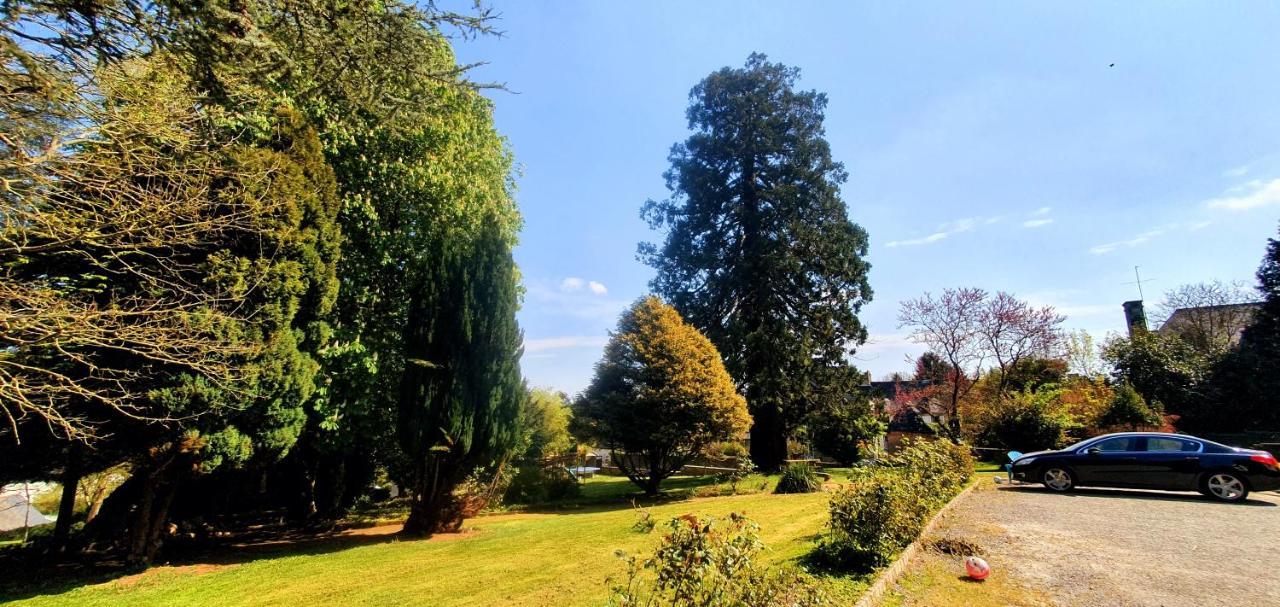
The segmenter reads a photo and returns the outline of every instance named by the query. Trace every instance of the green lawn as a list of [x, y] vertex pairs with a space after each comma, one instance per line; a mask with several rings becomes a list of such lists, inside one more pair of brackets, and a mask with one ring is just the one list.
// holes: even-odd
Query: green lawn
[[[607, 578], [624, 570], [614, 550], [646, 554], [656, 545], [661, 533], [641, 534], [631, 529], [637, 517], [627, 500], [633, 491], [623, 478], [594, 478], [584, 489], [583, 501], [593, 505], [536, 512], [519, 512], [480, 517], [467, 523], [467, 533], [429, 540], [401, 541], [386, 535], [360, 536], [275, 554], [248, 553], [213, 556], [209, 564], [190, 567], [157, 567], [142, 575], [79, 586], [46, 581], [44, 588], [26, 588], [1, 600], [17, 600], [16, 605], [121, 606], [216, 604], [222, 606], [259, 605], [305, 605], [546, 606], [602, 605], [607, 595]], [[770, 549], [765, 558], [774, 563], [795, 559], [808, 551], [826, 519], [826, 494], [788, 495], [759, 494], [703, 498], [663, 503], [649, 507], [659, 522], [684, 513], [723, 515], [733, 511], [744, 512], [762, 526], [762, 537]], [[865, 587], [862, 579], [829, 577], [823, 581], [844, 603], [852, 603]], [[677, 494], [706, 491], [709, 480], [677, 478], [670, 483]]]

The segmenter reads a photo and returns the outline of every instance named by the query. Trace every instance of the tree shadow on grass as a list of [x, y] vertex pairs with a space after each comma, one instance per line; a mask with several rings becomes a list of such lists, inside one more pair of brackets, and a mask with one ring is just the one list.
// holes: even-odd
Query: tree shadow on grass
[[135, 583], [176, 568], [193, 573], [202, 573], [259, 560], [289, 556], [326, 554], [364, 546], [415, 540], [398, 534], [398, 525], [375, 528], [334, 528], [326, 530], [304, 529], [265, 525], [252, 527], [221, 538], [211, 538], [197, 542], [169, 541], [156, 567], [143, 571], [114, 556], [92, 553], [54, 557], [43, 553], [37, 545], [0, 551], [0, 603], [68, 592], [80, 587], [116, 581]]

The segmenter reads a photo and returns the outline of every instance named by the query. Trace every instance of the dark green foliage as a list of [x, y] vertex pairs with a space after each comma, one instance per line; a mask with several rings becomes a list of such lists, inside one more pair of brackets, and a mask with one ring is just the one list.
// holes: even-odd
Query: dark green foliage
[[1280, 347], [1280, 239], [1269, 239], [1265, 255], [1257, 272], [1258, 288], [1263, 297], [1263, 303], [1253, 322], [1242, 334], [1239, 347], [1229, 352], [1213, 366], [1212, 378], [1198, 407], [1184, 414], [1178, 425], [1189, 429], [1236, 432], [1244, 430], [1280, 430]]
[[884, 421], [871, 410], [870, 403], [864, 398], [859, 398], [813, 412], [806, 423], [810, 439], [819, 452], [833, 458], [843, 465], [848, 466], [863, 458], [871, 441], [885, 433], [887, 427]]
[[409, 277], [411, 298], [406, 329], [406, 367], [401, 383], [397, 431], [400, 445], [408, 462], [413, 501], [406, 532], [424, 534], [457, 530], [465, 513], [452, 491], [476, 468], [490, 468], [505, 459], [516, 442], [522, 402], [526, 395], [518, 364], [522, 338], [514, 316], [518, 306], [517, 279], [509, 242], [495, 221], [471, 247], [438, 246]]
[[869, 297], [866, 231], [849, 220], [838, 187], [848, 178], [843, 166], [833, 160], [822, 130], [826, 97], [818, 92], [794, 90], [799, 70], [768, 62], [764, 55], [752, 54], [742, 69], [721, 68], [692, 89], [687, 116], [692, 135], [672, 149], [666, 180], [673, 196], [662, 202], [649, 201], [642, 212], [653, 228], [668, 230], [663, 245], [641, 244], [640, 256], [658, 272], [651, 286], [717, 346], [731, 375], [743, 387], [754, 422], [750, 436], [753, 459], [762, 470], [777, 470], [786, 456], [787, 439], [813, 406], [846, 396], [861, 377], [846, 363], [850, 348], [865, 342], [866, 332], [856, 314]]
[[1138, 330], [1131, 339], [1116, 338], [1104, 347], [1103, 357], [1114, 368], [1113, 377], [1120, 383], [1128, 383], [1148, 401], [1162, 403], [1169, 413], [1182, 414], [1194, 408], [1202, 393], [1203, 383], [1209, 372], [1212, 361], [1207, 360], [1189, 344], [1177, 336]]
[[564, 468], [556, 467], [545, 467], [534, 464], [520, 466], [505, 493], [504, 501], [509, 503], [524, 504], [538, 504], [575, 497], [581, 495], [581, 488], [577, 480]]
[[946, 441], [930, 441], [911, 445], [887, 459], [887, 467], [875, 468], [831, 497], [829, 529], [812, 556], [819, 564], [836, 569], [863, 572], [890, 562], [897, 552], [916, 539], [932, 515], [962, 490], [973, 475], [973, 462], [967, 447]]
[[788, 464], [784, 469], [774, 492], [780, 494], [803, 493], [812, 493], [821, 489], [822, 482], [815, 467], [810, 464], [802, 462]]
[[1025, 391], [1011, 395], [997, 404], [979, 420], [981, 428], [976, 437], [977, 443], [983, 446], [1028, 452], [1056, 448], [1067, 443], [1067, 433], [1077, 427], [1069, 415], [1053, 405], [1053, 390], [1043, 390], [1037, 392]]
[[1162, 424], [1162, 419], [1159, 403], [1154, 403], [1151, 407], [1132, 386], [1125, 384], [1116, 389], [1115, 396], [1107, 408], [1100, 417], [1097, 423], [1102, 427], [1121, 427], [1131, 430], [1137, 430], [1142, 427], [1157, 426]]
[[684, 515], [668, 522], [669, 530], [652, 557], [641, 560], [633, 556], [619, 554], [628, 564], [627, 576], [623, 583], [613, 585], [609, 605], [615, 607], [632, 607], [642, 605], [650, 607], [805, 607], [827, 604], [827, 599], [809, 575], [789, 568], [767, 570], [755, 561], [765, 547], [759, 538], [759, 526], [740, 513], [733, 513], [725, 520]]
[[[1042, 386], [1057, 384], [1061, 383], [1067, 376], [1067, 362], [1061, 359], [1034, 357], [1019, 359], [1005, 372], [1002, 384], [1008, 392], [1018, 392], [1037, 389]], [[991, 373], [1001, 373], [998, 369]], [[997, 378], [996, 383], [1002, 383]]]

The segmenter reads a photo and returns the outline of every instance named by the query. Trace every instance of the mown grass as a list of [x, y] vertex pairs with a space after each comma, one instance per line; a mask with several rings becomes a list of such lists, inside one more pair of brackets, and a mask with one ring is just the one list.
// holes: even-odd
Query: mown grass
[[988, 579], [980, 582], [969, 579], [964, 570], [962, 557], [945, 555], [923, 551], [913, 559], [897, 587], [880, 601], [877, 607], [1042, 607], [1054, 604], [1044, 594], [1008, 578], [1002, 571], [993, 573]]
[[[808, 553], [827, 516], [827, 494], [775, 495], [769, 492], [656, 503], [646, 507], [659, 522], [659, 532], [643, 534], [631, 529], [638, 516], [628, 501], [635, 491], [624, 479], [601, 477], [586, 483], [581, 501], [552, 509], [485, 516], [469, 521], [463, 534], [426, 540], [402, 540], [390, 535], [360, 536], [358, 540], [316, 544], [274, 554], [253, 553], [220, 555], [208, 565], [189, 567], [157, 567], [141, 575], [81, 586], [56, 581], [36, 582], [0, 598], [31, 606], [266, 605], [417, 605], [437, 607], [500, 605], [516, 607], [602, 605], [608, 596], [607, 578], [624, 572], [615, 550], [647, 555], [658, 542], [664, 521], [685, 513], [722, 516], [741, 511], [758, 522], [769, 549], [764, 559], [772, 565], [796, 560]], [[865, 580], [838, 576], [821, 578], [840, 604], [853, 603], [865, 587]], [[714, 485], [711, 479], [673, 479], [671, 488], [677, 500]]]

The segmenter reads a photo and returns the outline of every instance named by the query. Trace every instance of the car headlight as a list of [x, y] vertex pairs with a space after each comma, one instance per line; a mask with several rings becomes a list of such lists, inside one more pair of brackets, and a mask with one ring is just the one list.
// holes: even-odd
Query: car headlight
[[1026, 458], [1021, 458], [1015, 461], [1014, 464], [1015, 466], [1020, 465], [1027, 465], [1032, 463], [1038, 458], [1034, 457], [1024, 457]]

